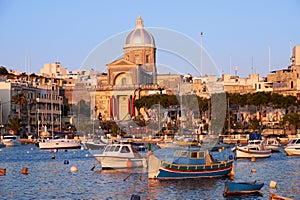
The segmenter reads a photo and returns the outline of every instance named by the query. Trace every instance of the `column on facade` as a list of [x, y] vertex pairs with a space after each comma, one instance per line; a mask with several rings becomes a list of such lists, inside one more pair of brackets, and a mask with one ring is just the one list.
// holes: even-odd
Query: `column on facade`
[[114, 97], [113, 100], [113, 107], [114, 115], [113, 113], [114, 117], [116, 117], [118, 116], [118, 108], [117, 97]]
[[133, 117], [135, 116], [134, 100], [135, 100], [133, 96], [132, 98], [131, 94], [130, 97], [128, 99], [128, 112], [132, 118]]

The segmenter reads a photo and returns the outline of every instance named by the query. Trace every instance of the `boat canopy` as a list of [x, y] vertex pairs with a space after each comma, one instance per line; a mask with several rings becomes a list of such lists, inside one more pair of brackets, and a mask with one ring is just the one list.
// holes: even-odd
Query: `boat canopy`
[[208, 150], [206, 149], [201, 149], [197, 148], [193, 149], [194, 148], [189, 148], [187, 149], [177, 149], [174, 153], [173, 165], [174, 164], [178, 164], [195, 165], [213, 164], [212, 158]]

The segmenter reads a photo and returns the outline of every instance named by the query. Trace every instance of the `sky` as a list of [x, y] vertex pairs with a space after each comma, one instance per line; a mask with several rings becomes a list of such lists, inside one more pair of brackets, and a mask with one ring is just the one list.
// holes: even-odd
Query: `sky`
[[[201, 0], [179, 1], [160, 0], [142, 1], [133, 0], [129, 1], [113, 0], [109, 1], [87, 0], [0, 0], [0, 65], [23, 72], [38, 73], [45, 63], [61, 62], [69, 71], [91, 67], [95, 69], [105, 70], [105, 63], [109, 63], [122, 54], [124, 40], [129, 31], [133, 30], [138, 16], [143, 18], [145, 28], [153, 34], [157, 48], [157, 57], [158, 71], [167, 65], [167, 71], [183, 73], [193, 73], [191, 69], [184, 66], [190, 64], [195, 65], [197, 69], [215, 67], [219, 74], [227, 73], [236, 74], [242, 77], [247, 77], [251, 73], [258, 73], [263, 77], [270, 71], [287, 68], [290, 64], [291, 48], [300, 44], [300, 28], [299, 24], [300, 14], [300, 1], [296, 0], [247, 0], [243, 1], [237, 0], [213, 0], [207, 1]], [[186, 53], [178, 61], [171, 56], [166, 56], [164, 50], [160, 45], [167, 41], [170, 47], [173, 43], [190, 50], [190, 54]], [[94, 62], [94, 66], [85, 66], [87, 60], [99, 46], [105, 47], [112, 52], [110, 56], [96, 55], [92, 58], [103, 62]], [[201, 52], [191, 44], [179, 41], [174, 37], [156, 35], [158, 30], [165, 30], [163, 34], [170, 33], [174, 35], [179, 34], [203, 48]], [[199, 62], [198, 56], [211, 59], [211, 64]], [[115, 47], [108, 46], [110, 40], [117, 41]], [[198, 57], [196, 63], [189, 61]], [[202, 40], [200, 35], [202, 31]]]

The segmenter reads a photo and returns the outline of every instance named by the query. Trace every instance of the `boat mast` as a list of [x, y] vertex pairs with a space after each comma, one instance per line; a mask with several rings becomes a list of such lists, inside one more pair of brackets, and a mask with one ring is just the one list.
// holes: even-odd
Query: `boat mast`
[[53, 83], [53, 75], [52, 73], [51, 82], [51, 89], [50, 87], [51, 91], [51, 116], [52, 130], [52, 138], [54, 138], [54, 132], [53, 134], [54, 129], [53, 114], [53, 92], [54, 92], [53, 88], [52, 88], [54, 84]]
[[228, 96], [227, 107], [228, 121], [228, 131], [230, 134], [230, 115], [229, 102], [229, 98]]
[[[30, 105], [28, 100], [30, 99], [28, 98], [27, 101], [27, 121], [28, 133], [31, 133], [30, 116]], [[27, 63], [28, 73], [27, 71], [28, 75], [28, 79], [27, 83], [29, 87], [30, 79], [30, 50], [28, 50], [28, 58], [27, 62], [29, 63]], [[28, 95], [30, 91], [29, 89], [28, 93]], [[28, 96], [29, 97], [29, 94]]]
[[201, 32], [200, 35], [200, 52], [201, 50], [200, 55], [200, 68], [201, 76], [203, 76], [203, 66], [202, 63], [203, 65], [202, 59], [203, 61], [202, 55], [202, 51], [203, 43], [202, 45], [203, 39], [203, 32]]

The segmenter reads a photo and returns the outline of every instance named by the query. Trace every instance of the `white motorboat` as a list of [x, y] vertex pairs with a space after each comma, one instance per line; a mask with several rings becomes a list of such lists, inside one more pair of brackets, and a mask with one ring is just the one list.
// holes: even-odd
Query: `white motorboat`
[[168, 141], [164, 141], [156, 144], [158, 145], [156, 146], [159, 146], [161, 148], [176, 148], [180, 147], [180, 145], [172, 140], [166, 140]]
[[87, 141], [83, 142], [84, 148], [88, 150], [103, 150], [106, 146], [107, 144], [100, 141], [94, 140], [90, 141]]
[[103, 170], [104, 169], [117, 169], [136, 168], [143, 168], [147, 167], [147, 164], [146, 159], [141, 156], [131, 144], [108, 144], [102, 154], [93, 154], [93, 155], [101, 165]]
[[15, 145], [19, 145], [18, 137], [17, 136], [8, 134], [9, 135], [4, 135], [2, 141], [2, 143], [6, 145], [6, 147], [15, 146]]
[[39, 144], [40, 149], [80, 149], [81, 147], [81, 142], [79, 140], [71, 139], [41, 139], [38, 144]]
[[292, 138], [284, 149], [284, 150], [287, 154], [288, 155], [290, 156], [295, 155], [300, 156], [300, 138]]
[[265, 145], [266, 149], [271, 150], [273, 152], [279, 152], [280, 150], [280, 146], [281, 146], [279, 142], [276, 138], [267, 138], [266, 141]]
[[249, 140], [248, 143], [248, 145], [244, 146], [237, 146], [232, 149], [232, 151], [236, 154], [236, 158], [266, 158], [271, 156], [271, 150], [266, 149], [265, 145], [265, 141], [261, 140]]
[[97, 137], [91, 139], [83, 140], [82, 143], [83, 144], [85, 149], [90, 150], [103, 150], [109, 142], [109, 140], [108, 139], [104, 139], [104, 137], [103, 136], [99, 137], [101, 138]]

